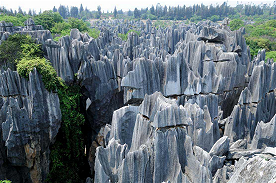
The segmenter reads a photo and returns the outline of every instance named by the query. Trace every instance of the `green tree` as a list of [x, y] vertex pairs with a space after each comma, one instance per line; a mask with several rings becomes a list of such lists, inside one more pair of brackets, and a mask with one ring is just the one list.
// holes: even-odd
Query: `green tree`
[[69, 13], [67, 10], [67, 9], [64, 5], [60, 5], [58, 9], [59, 14], [64, 18], [64, 19], [68, 17]]
[[83, 5], [81, 4], [79, 9], [79, 13], [82, 13], [84, 10]]
[[13, 34], [15, 35], [10, 35], [7, 40], [2, 42], [0, 46], [0, 65], [1, 65], [7, 68], [15, 69], [15, 64], [16, 62], [24, 57], [42, 57], [43, 55], [42, 48], [41, 50], [41, 45], [35, 44], [35, 42], [30, 36], [26, 35], [18, 34]]
[[44, 84], [46, 89], [50, 91], [56, 91], [60, 85], [60, 82], [57, 76], [57, 74], [55, 70], [52, 66], [50, 62], [44, 58], [37, 58], [39, 57], [32, 58], [28, 58], [26, 57], [18, 61], [17, 66], [17, 68], [18, 74], [22, 76], [23, 77], [28, 78], [30, 72], [35, 68], [36, 68], [38, 72], [42, 75], [42, 80]]
[[134, 18], [139, 18], [140, 17], [140, 13], [138, 9], [136, 8], [135, 7], [134, 14]]
[[56, 34], [60, 34], [62, 31], [71, 29], [71, 25], [67, 22], [58, 22], [60, 23], [56, 23], [52, 29], [51, 32]]
[[269, 51], [271, 52], [266, 52], [266, 59], [274, 59], [272, 60], [276, 61], [276, 51]]
[[70, 14], [71, 12], [71, 17], [77, 18], [78, 17], [78, 13], [79, 13], [78, 7], [73, 6], [72, 8], [71, 6]]
[[244, 22], [242, 20], [238, 19], [235, 19], [231, 21], [230, 24], [230, 28], [232, 31], [237, 30], [242, 27], [244, 26]]
[[217, 15], [214, 15], [210, 17], [210, 20], [214, 22], [221, 20], [219, 19], [221, 18]]
[[115, 5], [114, 12], [113, 13], [115, 18], [117, 18], [117, 15], [118, 13]]
[[51, 30], [54, 26], [57, 23], [62, 22], [64, 21], [62, 17], [59, 13], [55, 12], [54, 12], [51, 10], [47, 11], [45, 11], [41, 14], [38, 15], [34, 17], [34, 20], [37, 25], [41, 25], [45, 28], [43, 29]]
[[80, 31], [82, 32], [83, 31], [88, 31], [89, 29], [86, 23], [83, 21], [79, 19], [73, 18], [70, 17], [68, 20], [69, 25], [70, 23], [71, 29], [76, 28]]
[[97, 7], [97, 11], [96, 18], [99, 19], [100, 18], [102, 13], [101, 12], [101, 6], [99, 6]]
[[10, 16], [2, 14], [1, 16], [0, 14], [0, 21], [10, 22], [15, 26], [24, 26], [24, 22], [29, 18], [29, 16], [25, 16], [21, 14], [17, 14], [16, 16]]
[[91, 28], [88, 32], [89, 36], [93, 37], [95, 39], [99, 37], [100, 32], [101, 31], [95, 28], [92, 29]]

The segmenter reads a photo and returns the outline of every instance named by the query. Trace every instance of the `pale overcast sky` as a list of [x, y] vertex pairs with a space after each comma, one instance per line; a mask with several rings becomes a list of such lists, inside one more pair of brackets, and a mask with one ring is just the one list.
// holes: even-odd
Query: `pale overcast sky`
[[[13, 8], [11, 9], [18, 10], [19, 5], [24, 11], [28, 11], [30, 9], [35, 9], [38, 13], [41, 8], [42, 11], [51, 9], [55, 6], [58, 8], [60, 4], [65, 5], [71, 6], [75, 6], [79, 7], [81, 3], [86, 7], [91, 10], [96, 10], [97, 6], [100, 5], [103, 11], [113, 11], [115, 6], [117, 7], [117, 10], [122, 9], [125, 11], [130, 9], [132, 10], [136, 7], [140, 9], [141, 8], [151, 7], [149, 6], [159, 3], [163, 6], [165, 5], [170, 6], [185, 5], [187, 6], [195, 4], [200, 4], [202, 3], [206, 5], [214, 4], [221, 4], [227, 0], [205, 0], [206, 1], [200, 0], [171, 0], [137, 0], [133, 1], [129, 0], [83, 0], [80, 1], [76, 0], [0, 0], [0, 6], [4, 6], [8, 9]], [[228, 0], [228, 4], [232, 6], [236, 6], [237, 2], [245, 4], [250, 3], [259, 4], [263, 3], [269, 4], [273, 4], [274, 0], [266, 1], [267, 0], [259, 1], [261, 0], [244, 1]]]

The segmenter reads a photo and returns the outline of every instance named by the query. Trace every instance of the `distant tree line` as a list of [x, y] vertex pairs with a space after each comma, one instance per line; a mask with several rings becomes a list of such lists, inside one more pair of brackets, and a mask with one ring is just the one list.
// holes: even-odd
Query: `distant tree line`
[[272, 6], [264, 5], [247, 5], [239, 4], [235, 7], [231, 7], [225, 2], [220, 5], [212, 6], [214, 5], [207, 6], [203, 4], [199, 5], [187, 6], [180, 6], [172, 7], [162, 6], [158, 4], [149, 8], [139, 9], [135, 8], [132, 15], [136, 18], [148, 19], [174, 20], [195, 19], [211, 19], [215, 21], [222, 18], [239, 14], [247, 16], [262, 15], [266, 12], [270, 15], [276, 15], [276, 8], [275, 1]]
[[[149, 8], [144, 8], [140, 9], [136, 8], [132, 11], [130, 10], [123, 12], [123, 10], [117, 10], [116, 6], [112, 12], [106, 12], [102, 11], [101, 6], [97, 6], [97, 10], [90, 10], [86, 7], [84, 8], [82, 4], [78, 7], [74, 6], [70, 7], [63, 5], [58, 6], [60, 7], [53, 7], [52, 11], [57, 12], [65, 19], [70, 17], [77, 18], [84, 20], [91, 19], [98, 19], [102, 17], [110, 16], [114, 16], [116, 18], [136, 18], [157, 20], [181, 20], [190, 19], [194, 21], [205, 19], [209, 19], [213, 21], [221, 20], [225, 17], [242, 15], [247, 16], [266, 15], [272, 17], [271, 19], [276, 19], [276, 1], [271, 5], [264, 4], [260, 5], [250, 4], [245, 5], [243, 4], [239, 4], [234, 7], [229, 6], [226, 2], [219, 5], [211, 5], [207, 6], [203, 4], [199, 4], [191, 6], [175, 6], [177, 7], [169, 6], [163, 6], [158, 3], [156, 6], [152, 6]], [[4, 7], [0, 7], [0, 14], [13, 15], [21, 14], [24, 15], [34, 16], [42, 13], [41, 11], [37, 13], [37, 12], [33, 10], [29, 10], [29, 12], [24, 12], [19, 6], [19, 10], [9, 10]]]

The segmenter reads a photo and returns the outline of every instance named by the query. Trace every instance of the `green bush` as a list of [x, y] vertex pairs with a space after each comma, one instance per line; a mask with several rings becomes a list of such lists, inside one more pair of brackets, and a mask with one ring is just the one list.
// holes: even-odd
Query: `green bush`
[[56, 91], [58, 87], [59, 85], [60, 87], [60, 81], [57, 76], [57, 74], [55, 70], [52, 66], [50, 62], [44, 58], [40, 58], [36, 57], [38, 58], [34, 58], [28, 59], [30, 58], [24, 58], [17, 63], [17, 70], [20, 76], [27, 78], [29, 77], [29, 73], [35, 68], [36, 68], [38, 72], [42, 75], [42, 80], [44, 84], [46, 89], [50, 91]]
[[221, 20], [219, 19], [221, 18], [217, 15], [214, 15], [210, 17], [210, 20], [214, 22]]
[[68, 20], [68, 22], [70, 25], [71, 29], [77, 28], [80, 32], [87, 31], [89, 31], [89, 28], [87, 24], [83, 21], [79, 19], [70, 17]]
[[276, 28], [276, 20], [270, 20], [265, 23], [266, 26]]
[[191, 22], [195, 22], [196, 23], [202, 20], [202, 17], [201, 16], [193, 15], [190, 20]]
[[267, 52], [274, 51], [276, 51], [276, 41], [275, 43], [276, 35], [276, 30], [275, 25], [276, 20], [270, 20], [266, 22], [265, 22], [262, 20], [255, 22], [254, 25], [246, 25], [245, 27], [246, 33], [245, 37], [247, 45], [250, 47], [251, 55], [253, 56], [257, 55], [259, 49], [266, 49]]
[[0, 22], [3, 21], [7, 22], [7, 23], [11, 22], [14, 26], [24, 26], [24, 22], [30, 17], [28, 16], [24, 16], [21, 14], [16, 15], [18, 16], [10, 16], [2, 14], [1, 16], [0, 14]]
[[62, 114], [62, 122], [61, 127], [57, 136], [55, 144], [51, 147], [51, 151], [50, 158], [51, 162], [50, 167], [50, 172], [48, 176], [47, 182], [57, 182], [55, 183], [64, 182], [70, 183], [75, 182], [80, 182], [84, 181], [87, 169], [84, 163], [87, 160], [84, 154], [85, 149], [84, 144], [84, 139], [82, 131], [82, 127], [85, 121], [84, 117], [80, 112], [80, 88], [77, 86], [69, 86], [71, 87], [65, 85], [63, 88], [58, 90], [58, 93], [60, 101], [60, 106]]
[[59, 22], [58, 24], [57, 22], [51, 30], [51, 32], [57, 34], [61, 34], [62, 31], [71, 29], [71, 25], [69, 23], [65, 22]]
[[87, 32], [89, 35], [90, 36], [94, 38], [98, 38], [100, 33], [100, 30], [93, 28], [94, 29], [89, 29], [89, 23], [85, 22], [82, 20], [74, 18], [70, 18], [69, 17], [68, 22], [63, 22], [55, 24], [55, 25], [52, 29], [52, 33], [54, 33], [58, 35], [58, 36], [55, 37], [54, 40], [57, 41], [62, 37], [68, 35], [70, 35], [71, 29], [77, 28], [80, 32]]
[[88, 32], [89, 36], [90, 36], [94, 38], [95, 39], [99, 37], [100, 32], [101, 31], [95, 28], [91, 29], [90, 28]]
[[35, 44], [35, 41], [28, 35], [16, 34], [14, 34], [9, 36], [7, 40], [2, 42], [0, 46], [0, 65], [3, 65], [12, 69], [14, 69], [14, 65], [16, 61], [21, 59], [24, 57], [42, 57], [43, 53], [41, 49], [41, 45]]
[[126, 41], [128, 37], [128, 34], [124, 34], [118, 33], [118, 37], [119, 37], [124, 41]]
[[54, 41], [58, 41], [61, 37], [68, 35], [70, 35], [71, 29], [64, 29], [66, 30], [62, 30], [60, 34], [57, 34], [59, 35], [55, 37], [54, 40]]
[[55, 12], [54, 12], [50, 10], [51, 11], [45, 11], [42, 13], [34, 17], [35, 24], [38, 25], [42, 25], [44, 29], [50, 30], [54, 27], [56, 23], [60, 23], [64, 21], [62, 17], [59, 13]]
[[43, 57], [43, 52], [40, 44], [32, 43], [28, 43], [30, 44], [23, 44], [21, 45], [22, 53], [23, 57], [34, 58], [36, 57], [41, 58]]
[[238, 19], [233, 19], [235, 20], [230, 21], [230, 25], [229, 25], [231, 30], [233, 30], [231, 31], [237, 30], [244, 26], [244, 22], [242, 20]]
[[141, 32], [131, 29], [125, 34], [118, 33], [118, 37], [119, 37], [124, 41], [126, 41], [128, 38], [128, 34], [131, 32], [135, 32], [139, 37], [140, 33]]
[[11, 181], [7, 180], [0, 180], [0, 183], [11, 183]]
[[269, 59], [273, 59], [276, 63], [276, 51], [269, 51], [271, 52], [266, 52], [266, 61], [269, 57]]

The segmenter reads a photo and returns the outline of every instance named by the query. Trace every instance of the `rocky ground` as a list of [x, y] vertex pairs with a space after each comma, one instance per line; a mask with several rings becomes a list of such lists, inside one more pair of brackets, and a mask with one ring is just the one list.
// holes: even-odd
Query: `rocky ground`
[[[151, 22], [113, 20], [94, 22], [93, 26], [101, 30], [99, 38], [94, 39], [73, 29], [70, 35], [63, 37], [57, 42], [53, 41], [51, 33], [40, 26], [34, 25], [33, 20], [28, 20], [25, 27], [15, 27], [8, 23], [0, 23], [0, 40], [5, 40], [9, 35], [17, 32], [30, 35], [43, 45], [45, 57], [49, 59], [60, 77], [68, 83], [78, 80], [82, 88], [82, 100], [85, 110], [86, 123], [90, 127], [87, 142], [91, 175], [86, 181], [98, 183], [111, 182], [157, 182], [182, 182], [255, 182], [274, 183], [276, 179], [276, 121], [275, 112], [276, 66], [272, 59], [265, 62], [265, 50], [260, 51], [256, 58], [250, 58], [250, 51], [245, 42], [243, 28], [232, 32], [227, 25], [229, 20], [225, 19], [221, 25], [208, 21], [188, 25], [184, 23], [165, 28], [154, 28]], [[61, 114], [57, 94], [46, 91], [39, 73], [35, 70], [29, 74], [29, 81], [20, 77], [16, 71], [7, 70], [0, 73], [0, 121], [1, 125], [0, 150], [0, 180], [7, 178], [16, 182], [44, 182], [49, 171], [49, 147], [54, 141], [61, 123]], [[123, 41], [118, 35], [127, 33], [130, 28], [140, 31], [139, 35], [133, 32], [129, 33], [127, 41]]]

